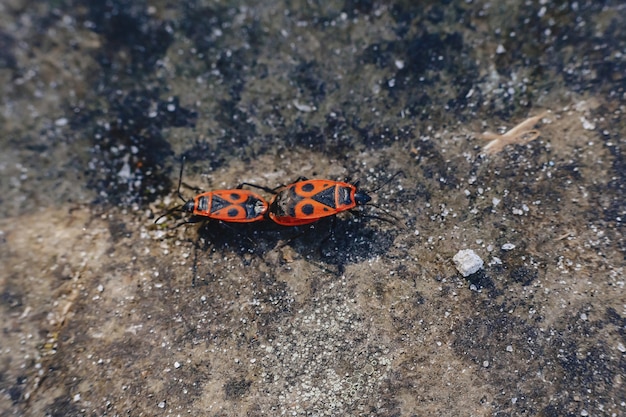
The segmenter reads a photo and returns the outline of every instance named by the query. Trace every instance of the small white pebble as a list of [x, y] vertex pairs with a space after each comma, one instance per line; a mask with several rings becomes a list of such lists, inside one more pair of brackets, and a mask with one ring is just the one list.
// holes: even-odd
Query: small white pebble
[[66, 118], [60, 118], [55, 121], [55, 125], [58, 127], [62, 127], [67, 125], [68, 123], [68, 119]]
[[502, 250], [508, 251], [514, 249], [516, 246], [514, 244], [510, 243], [506, 243], [501, 246]]
[[455, 264], [458, 271], [465, 277], [475, 273], [483, 267], [484, 263], [482, 259], [471, 249], [464, 249], [466, 250], [461, 250], [453, 257], [453, 261]]
[[293, 100], [293, 104], [296, 109], [302, 112], [306, 113], [313, 112], [315, 109], [316, 108], [312, 106], [307, 104], [301, 103], [296, 100]]
[[541, 18], [545, 16], [547, 10], [546, 6], [542, 6], [537, 14], [538, 17]]
[[594, 123], [591, 122], [584, 117], [581, 117], [580, 120], [584, 129], [587, 130], [595, 130], [596, 127]]

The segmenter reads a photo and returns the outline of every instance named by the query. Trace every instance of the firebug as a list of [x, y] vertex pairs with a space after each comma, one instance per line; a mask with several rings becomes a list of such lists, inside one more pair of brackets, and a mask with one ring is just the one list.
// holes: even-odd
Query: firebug
[[184, 158], [182, 159], [177, 193], [183, 204], [172, 209], [157, 218], [155, 223], [163, 217], [175, 211], [187, 212], [192, 214], [191, 219], [181, 224], [192, 223], [199, 221], [211, 219], [225, 222], [238, 223], [247, 223], [260, 221], [265, 219], [269, 208], [268, 202], [262, 197], [256, 193], [249, 190], [242, 189], [244, 183], [233, 189], [216, 190], [201, 193], [188, 200], [183, 197], [180, 191], [182, 183], [182, 175], [184, 163]]
[[275, 223], [285, 226], [296, 226], [314, 223], [322, 218], [335, 215], [341, 212], [350, 210], [359, 205], [366, 205], [372, 198], [366, 193], [358, 188], [358, 183], [352, 184], [344, 182], [322, 179], [302, 180], [296, 182], [275, 190], [275, 195], [269, 205], [269, 216]]
[[[302, 177], [290, 184], [273, 189], [252, 184], [244, 183], [246, 185], [264, 190], [275, 195], [269, 202], [269, 218], [279, 225], [288, 226], [297, 226], [311, 224], [323, 218], [333, 216], [345, 211], [351, 211], [358, 206], [367, 205], [371, 200], [370, 194], [360, 189], [358, 181], [353, 184], [345, 182], [323, 179], [307, 179]], [[403, 174], [401, 170], [395, 174], [387, 181], [383, 185], [387, 184], [397, 176]], [[367, 215], [369, 217], [392, 222], [384, 217], [373, 215]], [[394, 215], [387, 213], [397, 221]]]

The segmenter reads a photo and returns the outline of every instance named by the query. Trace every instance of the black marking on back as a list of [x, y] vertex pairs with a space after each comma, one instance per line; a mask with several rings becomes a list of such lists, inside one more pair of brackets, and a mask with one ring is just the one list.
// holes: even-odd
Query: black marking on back
[[260, 200], [254, 197], [250, 196], [249, 195], [246, 201], [243, 205], [243, 207], [246, 213], [246, 218], [248, 219], [252, 219], [258, 217], [260, 213], [259, 212], [260, 208], [259, 206], [261, 202], [260, 201]]
[[273, 213], [277, 218], [290, 217], [295, 218], [296, 216], [295, 208], [298, 203], [304, 199], [296, 193], [295, 188], [296, 187], [290, 186], [278, 193], [270, 206], [269, 211]]
[[239, 212], [236, 208], [230, 208], [229, 210], [228, 208], [227, 214], [229, 217], [234, 218], [238, 216]]
[[199, 198], [198, 199], [198, 205], [197, 210], [200, 211], [206, 211], [208, 207], [209, 201], [208, 197], [207, 196], [203, 196]]
[[310, 183], [307, 183], [302, 185], [301, 189], [306, 192], [310, 192], [314, 190], [314, 184]]
[[296, 217], [295, 205], [290, 205], [284, 208], [288, 209], [285, 211], [286, 210], [281, 211], [287, 215], [287, 216], [292, 217]]
[[352, 199], [351, 198], [351, 188], [347, 187], [339, 186], [339, 192], [338, 201], [340, 205], [352, 205], [353, 203]]
[[233, 204], [216, 195], [213, 195], [211, 209], [211, 213], [214, 213], [227, 207]]
[[311, 197], [313, 200], [329, 207], [336, 209], [335, 202], [335, 186], [332, 186], [318, 193]]

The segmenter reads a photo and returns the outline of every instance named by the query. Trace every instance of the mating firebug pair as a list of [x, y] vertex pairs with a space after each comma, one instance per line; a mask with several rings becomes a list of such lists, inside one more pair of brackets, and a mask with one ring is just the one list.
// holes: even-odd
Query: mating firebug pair
[[311, 179], [300, 178], [293, 183], [274, 190], [250, 184], [245, 185], [261, 188], [275, 195], [269, 203], [269, 218], [279, 225], [286, 226], [298, 226], [313, 223], [323, 218], [335, 215], [341, 212], [350, 210], [359, 205], [366, 205], [372, 198], [363, 191], [358, 189], [358, 183], [354, 184], [324, 179]]
[[[277, 224], [284, 226], [299, 226], [313, 223], [323, 218], [354, 209], [358, 205], [364, 205], [371, 201], [371, 197], [365, 192], [358, 188], [358, 183], [352, 184], [344, 182], [322, 179], [310, 179], [300, 178], [291, 184], [274, 189], [247, 183], [240, 184], [236, 189], [218, 190], [201, 193], [189, 200], [185, 200], [180, 191], [182, 180], [183, 163], [181, 169], [178, 187], [178, 195], [185, 203], [173, 209], [156, 219], [155, 223], [161, 218], [173, 211], [180, 211], [192, 213], [192, 220], [183, 223], [189, 223], [204, 219], [212, 219], [225, 222], [242, 223], [249, 223], [264, 220], [268, 217]], [[241, 188], [245, 185], [261, 189], [274, 195], [269, 203], [257, 193]]]

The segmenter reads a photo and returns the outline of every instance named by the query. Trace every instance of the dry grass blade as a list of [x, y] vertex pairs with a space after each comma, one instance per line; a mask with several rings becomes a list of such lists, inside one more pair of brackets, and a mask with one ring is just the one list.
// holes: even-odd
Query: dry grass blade
[[483, 154], [495, 154], [501, 152], [506, 145], [513, 144], [525, 144], [537, 139], [540, 135], [540, 131], [532, 128], [549, 113], [549, 111], [545, 111], [536, 116], [528, 118], [505, 133], [500, 135], [489, 132], [485, 132], [481, 137], [484, 139], [491, 141], [483, 147]]

